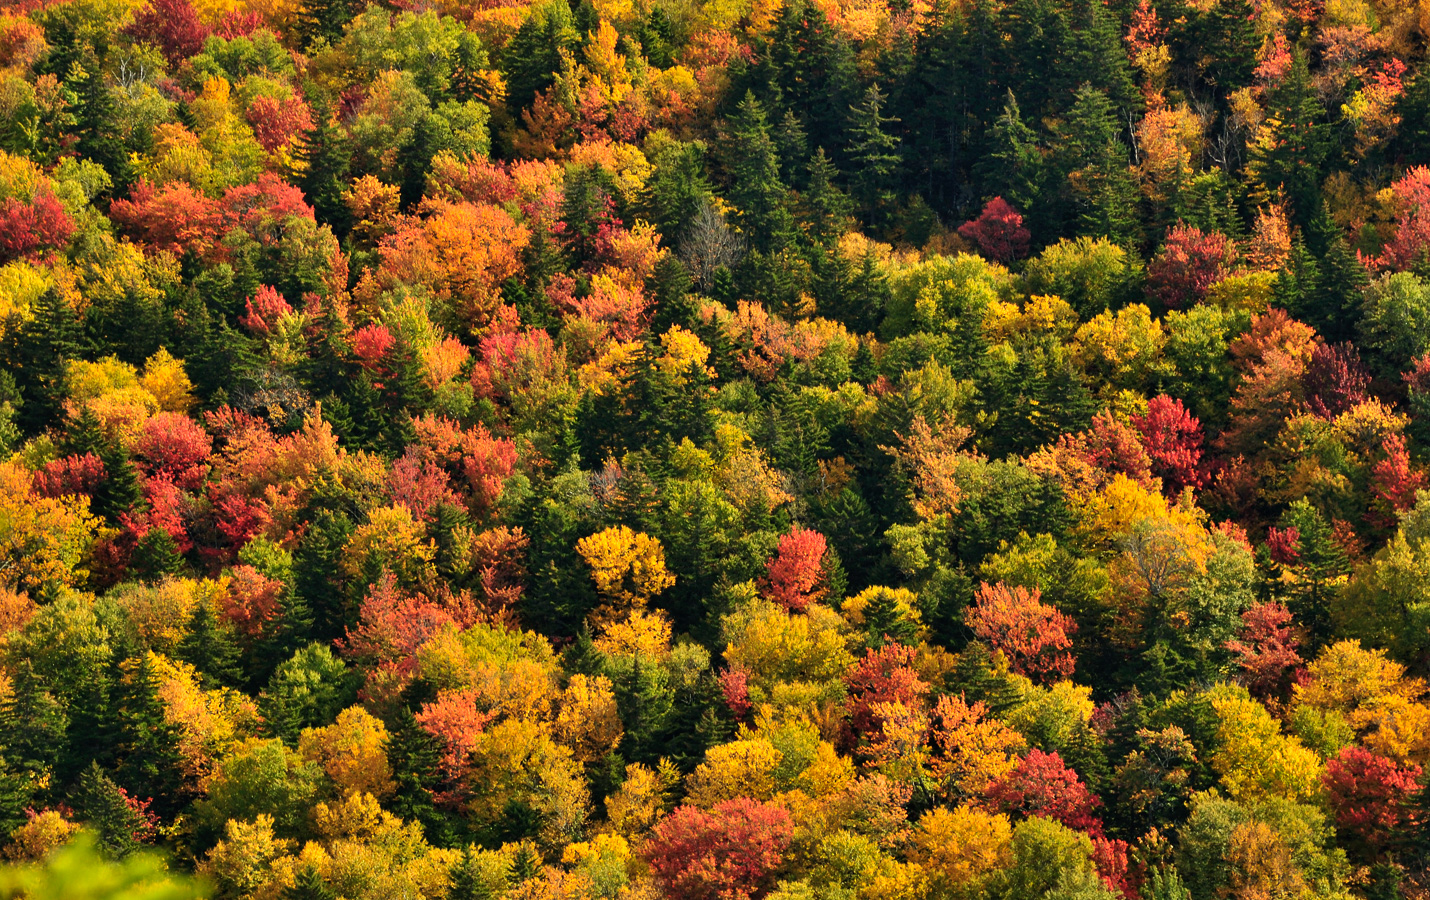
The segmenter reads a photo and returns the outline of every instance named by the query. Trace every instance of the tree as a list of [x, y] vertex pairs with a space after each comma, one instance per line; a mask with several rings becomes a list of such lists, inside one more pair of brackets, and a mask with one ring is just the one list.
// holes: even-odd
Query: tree
[[1004, 264], [1027, 255], [1031, 233], [1023, 225], [1023, 217], [999, 195], [985, 204], [979, 218], [963, 223], [958, 230], [960, 236], [973, 242], [985, 256]]
[[157, 856], [146, 853], [131, 854], [121, 862], [112, 861], [103, 853], [103, 840], [96, 842], [93, 836], [82, 831], [74, 840], [57, 849], [42, 861], [31, 865], [10, 864], [0, 870], [0, 891], [12, 896], [74, 900], [108, 900], [115, 897], [126, 897], [135, 900], [197, 900], [208, 895], [200, 882], [170, 871]]
[[1074, 666], [1070, 636], [1077, 629], [1071, 619], [1040, 601], [1040, 590], [1000, 583], [994, 584], [983, 583], [979, 586], [975, 604], [966, 617], [967, 624], [978, 636], [1006, 654], [1014, 671], [1033, 677], [1046, 680], [1070, 677]]
[[684, 805], [658, 823], [644, 853], [654, 875], [667, 895], [678, 900], [750, 900], [767, 890], [794, 833], [788, 812], [783, 807], [737, 798], [719, 803], [710, 812]]
[[99, 845], [110, 859], [121, 860], [134, 854], [153, 837], [156, 820], [147, 810], [147, 805], [132, 797], [107, 776], [97, 763], [91, 763], [90, 767], [84, 771], [72, 795], [73, 806], [77, 814], [96, 831]]
[[1005, 813], [1042, 817], [1058, 821], [1070, 828], [1097, 836], [1101, 835], [1102, 823], [1093, 812], [1102, 803], [1079, 779], [1077, 773], [1066, 767], [1058, 753], [1032, 749], [1012, 772], [989, 786], [984, 793], [984, 802], [994, 809]]
[[334, 120], [330, 106], [317, 88], [308, 93], [307, 101], [311, 109], [312, 127], [302, 136], [296, 155], [303, 165], [302, 175], [298, 182], [318, 222], [330, 226], [338, 236], [346, 235], [350, 227], [350, 211], [344, 199], [351, 158], [344, 129]]
[[1208, 290], [1228, 275], [1234, 261], [1235, 249], [1226, 236], [1218, 232], [1205, 233], [1199, 228], [1179, 224], [1168, 230], [1165, 241], [1148, 267], [1148, 291], [1170, 310], [1192, 305], [1205, 297]]
[[336, 894], [329, 888], [316, 867], [310, 864], [298, 871], [292, 886], [284, 890], [281, 900], [335, 900]]
[[826, 591], [826, 575], [825, 571], [827, 546], [824, 536], [816, 532], [795, 526], [789, 533], [781, 537], [776, 554], [766, 561], [766, 573], [761, 582], [762, 594], [793, 611], [799, 611], [822, 598]]
[[1386, 850], [1398, 831], [1411, 823], [1414, 816], [1408, 800], [1418, 787], [1421, 768], [1417, 765], [1402, 766], [1360, 747], [1345, 747], [1335, 758], [1328, 760], [1322, 780], [1338, 831], [1353, 836], [1355, 847], [1362, 859], [1375, 860]]
[[722, 136], [723, 156], [730, 183], [727, 195], [738, 211], [738, 223], [754, 247], [762, 252], [777, 251], [793, 241], [795, 232], [794, 221], [787, 204], [787, 188], [780, 178], [778, 158], [764, 108], [752, 93], [747, 93], [726, 125]]
[[884, 222], [897, 198], [896, 171], [900, 163], [898, 136], [890, 133], [889, 126], [900, 121], [882, 114], [888, 99], [875, 82], [869, 89], [860, 105], [851, 108], [849, 157], [851, 165], [851, 180], [855, 197], [860, 201], [867, 216], [877, 224]]
[[188, 632], [176, 651], [177, 657], [193, 666], [200, 675], [204, 688], [233, 687], [241, 682], [240, 649], [233, 640], [229, 630], [219, 623], [211, 605], [204, 600], [200, 600], [189, 623]]
[[1305, 227], [1321, 209], [1320, 191], [1321, 167], [1329, 148], [1323, 123], [1324, 113], [1317, 98], [1304, 52], [1296, 48], [1288, 73], [1270, 94], [1267, 101], [1268, 126], [1251, 150], [1248, 172], [1256, 181], [1260, 198], [1270, 199], [1283, 192], [1291, 207], [1293, 220]]
[[1299, 672], [1303, 671], [1304, 661], [1298, 653], [1300, 638], [1292, 624], [1292, 614], [1283, 606], [1273, 601], [1255, 605], [1242, 614], [1242, 632], [1237, 640], [1228, 642], [1227, 647], [1237, 656], [1246, 687], [1257, 697], [1285, 699]]

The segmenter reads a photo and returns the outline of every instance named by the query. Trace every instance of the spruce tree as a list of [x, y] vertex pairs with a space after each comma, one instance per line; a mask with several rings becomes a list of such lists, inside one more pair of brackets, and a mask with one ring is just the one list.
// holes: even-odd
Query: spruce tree
[[103, 67], [97, 59], [90, 56], [81, 61], [75, 61], [66, 78], [66, 83], [74, 92], [75, 148], [81, 156], [101, 165], [109, 175], [114, 189], [118, 193], [124, 191], [130, 183], [132, 174], [128, 151], [119, 136], [123, 133], [117, 107], [103, 73]]
[[839, 171], [821, 146], [815, 153], [808, 164], [807, 186], [802, 197], [801, 208], [807, 235], [811, 243], [827, 251], [831, 250], [845, 232], [850, 211], [850, 200], [837, 186]]
[[111, 859], [123, 859], [140, 850], [151, 828], [149, 821], [137, 810], [124, 791], [94, 762], [84, 771], [70, 797], [70, 803], [78, 817], [96, 832], [101, 850]]
[[351, 162], [351, 155], [344, 129], [335, 121], [331, 107], [325, 95], [318, 89], [309, 89], [306, 98], [311, 108], [312, 128], [303, 137], [297, 151], [297, 156], [303, 167], [297, 183], [304, 193], [306, 201], [313, 207], [316, 221], [329, 226], [339, 238], [345, 237], [351, 226], [351, 215], [343, 196], [346, 189]]
[[755, 248], [764, 251], [780, 249], [793, 241], [795, 231], [793, 217], [787, 205], [787, 189], [779, 176], [779, 161], [764, 109], [752, 93], [747, 94], [727, 123], [723, 141], [725, 165], [730, 181], [727, 197], [737, 207], [737, 223]]
[[167, 577], [178, 574], [182, 567], [183, 561], [173, 537], [164, 529], [153, 525], [137, 540], [130, 559], [130, 567], [143, 580], [151, 583], [160, 581]]
[[1325, 114], [1317, 95], [1304, 52], [1296, 48], [1289, 72], [1268, 95], [1267, 116], [1269, 126], [1252, 148], [1247, 170], [1253, 182], [1253, 199], [1258, 203], [1274, 201], [1278, 191], [1283, 192], [1290, 205], [1292, 222], [1304, 228], [1308, 227], [1321, 210], [1320, 190], [1322, 165], [1330, 148], [1323, 119]]
[[859, 201], [867, 218], [877, 225], [887, 221], [897, 197], [898, 180], [897, 174], [901, 159], [898, 150], [900, 141], [890, 128], [899, 121], [883, 114], [886, 98], [876, 82], [867, 91], [861, 103], [850, 110], [848, 157], [850, 161], [851, 181], [854, 195]]
[[74, 309], [53, 287], [43, 293], [31, 309], [31, 317], [17, 326], [11, 346], [7, 347], [7, 367], [22, 398], [16, 421], [24, 433], [32, 435], [61, 421], [63, 400], [67, 395], [67, 364], [79, 355], [80, 328]]
[[310, 864], [297, 873], [293, 885], [285, 889], [282, 895], [282, 900], [336, 900], [337, 895], [328, 887], [315, 866]]
[[240, 649], [234, 642], [230, 633], [217, 618], [210, 603], [200, 601], [190, 621], [188, 632], [177, 648], [177, 657], [193, 666], [200, 676], [202, 687], [210, 690], [222, 687], [237, 687], [241, 682]]
[[508, 107], [514, 119], [519, 120], [522, 111], [531, 105], [536, 96], [554, 84], [556, 75], [563, 69], [562, 53], [579, 45], [582, 33], [577, 30], [571, 6], [564, 0], [551, 0], [533, 8], [502, 53], [502, 70], [506, 80]]
[[138, 796], [153, 799], [156, 808], [170, 815], [178, 810], [184, 789], [178, 730], [167, 719], [164, 704], [159, 695], [160, 682], [146, 652], [129, 660], [129, 670], [121, 682], [117, 697], [119, 736], [118, 752], [120, 760], [115, 776]]
[[0, 756], [4, 761], [6, 770], [26, 785], [32, 793], [56, 782], [55, 769], [66, 748], [69, 720], [63, 708], [47, 690], [28, 659], [16, 660], [11, 672], [11, 692], [0, 707], [0, 725], [5, 736], [0, 743]]

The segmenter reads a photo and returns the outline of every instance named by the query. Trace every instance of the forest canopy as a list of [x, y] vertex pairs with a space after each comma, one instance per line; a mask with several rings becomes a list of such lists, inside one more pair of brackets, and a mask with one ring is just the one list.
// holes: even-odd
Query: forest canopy
[[0, 896], [38, 900], [1119, 900], [1428, 900], [1430, 854], [1430, 7], [1383, 0], [18, 0], [0, 8], [0, 855]]

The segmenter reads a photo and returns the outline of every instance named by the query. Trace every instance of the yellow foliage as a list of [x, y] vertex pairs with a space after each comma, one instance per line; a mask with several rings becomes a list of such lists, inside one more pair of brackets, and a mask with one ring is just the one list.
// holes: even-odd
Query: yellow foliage
[[49, 852], [67, 842], [80, 829], [80, 825], [69, 821], [58, 811], [50, 809], [34, 815], [10, 833], [10, 843], [5, 849], [6, 858], [19, 861], [37, 861], [43, 859]]
[[663, 661], [670, 656], [671, 623], [663, 611], [634, 610], [628, 617], [604, 625], [594, 641], [595, 649], [608, 656], [633, 658], [654, 661]]
[[1077, 514], [1079, 534], [1090, 548], [1107, 548], [1113, 546], [1140, 523], [1156, 518], [1166, 518], [1169, 514], [1167, 503], [1160, 493], [1119, 472], [1105, 487], [1082, 496], [1070, 497]]
[[982, 703], [968, 704], [962, 698], [949, 695], [942, 698], [935, 711], [936, 724], [934, 734], [942, 751], [931, 760], [931, 768], [936, 777], [960, 793], [977, 794], [1015, 769], [1021, 754], [1027, 747], [1024, 737], [997, 719], [988, 718]]
[[41, 498], [30, 494], [31, 474], [16, 460], [0, 462], [0, 581], [20, 590], [36, 590], [51, 583], [74, 584], [88, 575], [81, 565], [96, 535], [100, 522], [89, 513], [89, 497]]
[[725, 618], [722, 624], [727, 643], [725, 657], [730, 666], [746, 672], [749, 678], [752, 701], [758, 703], [770, 700], [779, 684], [809, 684], [817, 693], [826, 694], [832, 690], [842, 693], [842, 678], [854, 662], [845, 640], [846, 625], [838, 613], [821, 605], [812, 605], [802, 614], [792, 614], [781, 605], [758, 599]]
[[784, 755], [768, 741], [760, 738], [735, 741], [710, 748], [706, 753], [705, 759], [691, 775], [687, 783], [688, 801], [695, 805], [708, 808], [726, 800], [747, 797], [758, 800], [769, 800], [774, 796], [776, 788], [774, 774]]
[[1240, 802], [1279, 798], [1302, 802], [1312, 801], [1318, 793], [1322, 768], [1320, 756], [1303, 745], [1298, 738], [1282, 735], [1279, 724], [1262, 705], [1247, 694], [1244, 689], [1221, 685], [1211, 690], [1212, 705], [1219, 719], [1217, 748], [1211, 761], [1230, 797]]
[[683, 384], [694, 374], [705, 371], [711, 351], [696, 335], [677, 325], [671, 327], [660, 339], [664, 352], [656, 361], [657, 368], [665, 375], [678, 383]]
[[372, 510], [366, 523], [355, 529], [343, 549], [340, 567], [344, 575], [353, 580], [363, 576], [367, 564], [371, 559], [398, 578], [400, 583], [410, 586], [425, 583], [435, 556], [435, 547], [427, 537], [424, 525], [415, 520], [406, 506], [388, 506]]
[[138, 370], [110, 355], [96, 362], [69, 360], [67, 375], [70, 397], [65, 405], [72, 416], [84, 409], [90, 410], [108, 433], [126, 438], [134, 433], [142, 423], [160, 408], [158, 399], [141, 385]]
[[168, 578], [156, 585], [134, 584], [121, 585], [109, 593], [109, 597], [125, 610], [146, 646], [165, 654], [172, 654], [188, 632], [188, 625], [200, 601], [200, 596], [209, 597], [217, 590], [222, 590], [223, 584], [208, 581], [201, 593], [200, 583], [190, 579]]
[[680, 772], [669, 762], [663, 759], [655, 770], [641, 764], [627, 764], [622, 785], [605, 799], [607, 819], [616, 833], [631, 837], [645, 835], [665, 812], [670, 800], [670, 792], [680, 781]]
[[951, 810], [945, 807], [935, 808], [921, 817], [910, 838], [908, 854], [910, 860], [924, 869], [936, 891], [945, 895], [976, 886], [993, 873], [1011, 866], [1013, 862], [1011, 823], [1006, 815], [990, 813], [965, 805]]
[[600, 618], [608, 620], [620, 610], [643, 609], [649, 599], [675, 584], [675, 576], [666, 569], [663, 547], [657, 539], [623, 525], [609, 528], [580, 540], [576, 549], [590, 567], [598, 591], [607, 604]]
[[[201, 873], [212, 879], [227, 896], [259, 896], [261, 890], [270, 884], [274, 876], [274, 860], [287, 854], [292, 843], [275, 837], [273, 816], [261, 813], [252, 821], [230, 820], [226, 823], [224, 837], [210, 851], [199, 868]], [[279, 893], [275, 889], [270, 895]]]
[[31, 319], [30, 309], [54, 283], [52, 276], [46, 270], [18, 259], [0, 267], [0, 336], [11, 323], [21, 324]]
[[1357, 641], [1340, 641], [1325, 649], [1308, 667], [1308, 679], [1294, 688], [1293, 705], [1342, 714], [1356, 731], [1367, 748], [1403, 763], [1412, 763], [1423, 766], [1430, 762], [1430, 707], [1423, 702], [1428, 688], [1422, 679], [1405, 677], [1405, 668], [1387, 657], [1384, 650], [1367, 650]]
[[577, 674], [572, 676], [559, 701], [559, 710], [554, 725], [558, 740], [571, 749], [573, 756], [578, 762], [591, 763], [600, 759], [615, 748], [623, 734], [623, 727], [616, 704], [611, 681], [606, 677]]
[[900, 617], [921, 626], [921, 618], [917, 605], [917, 594], [905, 588], [893, 588], [878, 586], [872, 586], [843, 602], [841, 610], [846, 620], [856, 628], [863, 628], [865, 624], [865, 613], [871, 602], [882, 597], [887, 597], [893, 601], [893, 607]]
[[199, 783], [209, 774], [213, 761], [225, 755], [257, 730], [259, 718], [255, 702], [240, 692], [230, 689], [202, 690], [197, 672], [192, 665], [150, 652], [147, 659], [158, 681], [158, 697], [163, 705], [165, 720], [179, 730], [179, 751], [184, 759], [185, 774]]
[[383, 796], [395, 789], [391, 769], [386, 755], [387, 731], [384, 725], [358, 705], [344, 710], [333, 724], [317, 729], [305, 729], [300, 737], [299, 750], [304, 757], [320, 764], [344, 796], [365, 793]]

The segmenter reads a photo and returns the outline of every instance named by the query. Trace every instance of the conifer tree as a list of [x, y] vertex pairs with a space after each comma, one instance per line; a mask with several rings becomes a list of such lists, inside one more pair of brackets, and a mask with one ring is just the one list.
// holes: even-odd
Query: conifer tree
[[123, 790], [94, 762], [82, 773], [70, 799], [76, 814], [97, 833], [100, 848], [111, 858], [120, 860], [142, 849], [143, 839], [151, 829], [151, 824], [139, 811]]
[[316, 867], [310, 864], [306, 866], [297, 873], [293, 885], [284, 890], [281, 900], [336, 900], [337, 895], [329, 888], [319, 873]]
[[168, 721], [164, 705], [159, 695], [160, 683], [147, 653], [141, 653], [129, 661], [131, 667], [121, 682], [117, 697], [119, 735], [118, 750], [120, 762], [115, 775], [139, 796], [153, 799], [157, 809], [170, 814], [177, 811], [184, 792], [182, 761], [178, 748], [179, 735], [175, 726]]
[[241, 652], [229, 632], [215, 616], [212, 606], [207, 602], [199, 602], [189, 624], [189, 630], [177, 649], [177, 657], [195, 667], [201, 678], [202, 687], [210, 690], [221, 687], [237, 687], [242, 681], [240, 662]]
[[307, 93], [313, 126], [303, 137], [298, 147], [297, 156], [303, 168], [296, 182], [303, 192], [319, 223], [328, 225], [339, 238], [346, 236], [351, 226], [351, 215], [344, 198], [351, 162], [346, 133], [334, 119], [330, 104], [320, 89], [312, 88]]
[[118, 110], [103, 73], [102, 63], [91, 55], [82, 61], [75, 61], [66, 78], [66, 83], [74, 92], [75, 102], [74, 106], [76, 149], [82, 156], [102, 166], [109, 175], [115, 191], [122, 192], [130, 183], [132, 174], [128, 151], [120, 137], [123, 132], [120, 123]]
[[737, 222], [755, 248], [764, 251], [777, 250], [791, 243], [794, 237], [794, 221], [787, 204], [787, 188], [780, 179], [778, 158], [764, 109], [752, 93], [748, 92], [727, 124], [724, 137], [726, 169], [730, 179], [727, 195], [738, 210]]
[[1324, 111], [1317, 97], [1305, 54], [1298, 49], [1293, 54], [1289, 71], [1269, 95], [1267, 101], [1268, 124], [1257, 143], [1252, 147], [1247, 171], [1254, 183], [1253, 199], [1258, 202], [1267, 202], [1274, 199], [1278, 190], [1283, 191], [1289, 203], [1293, 222], [1307, 228], [1321, 210], [1320, 186], [1322, 165], [1330, 149], [1323, 120]]
[[901, 160], [898, 150], [900, 141], [890, 128], [899, 121], [882, 114], [887, 99], [876, 83], [871, 86], [858, 106], [851, 107], [849, 155], [851, 170], [851, 181], [855, 197], [860, 201], [866, 215], [876, 224], [885, 222], [897, 197], [897, 171]]

